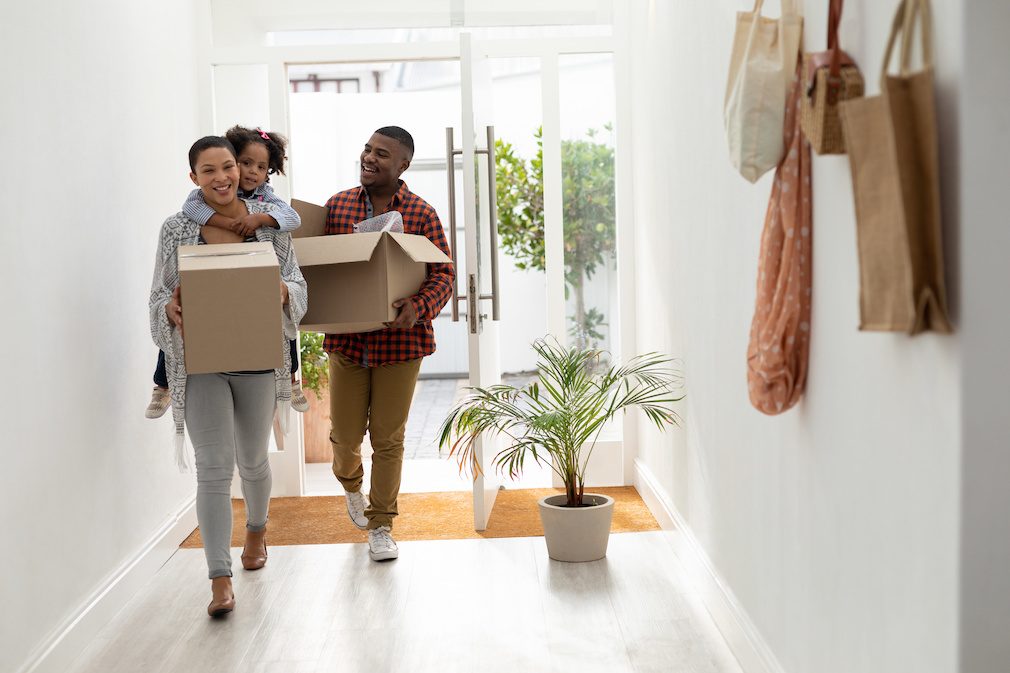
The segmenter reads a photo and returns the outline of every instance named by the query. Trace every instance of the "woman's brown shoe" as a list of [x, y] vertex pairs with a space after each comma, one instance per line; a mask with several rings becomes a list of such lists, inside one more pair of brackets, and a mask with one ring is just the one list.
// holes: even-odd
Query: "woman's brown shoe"
[[221, 617], [233, 611], [235, 607], [235, 597], [232, 588], [230, 576], [212, 579], [212, 600], [207, 609], [209, 615], [214, 618]]
[[247, 570], [258, 570], [265, 566], [267, 559], [267, 550], [265, 540], [266, 529], [259, 531], [246, 531], [246, 537], [245, 544], [241, 558], [243, 568]]

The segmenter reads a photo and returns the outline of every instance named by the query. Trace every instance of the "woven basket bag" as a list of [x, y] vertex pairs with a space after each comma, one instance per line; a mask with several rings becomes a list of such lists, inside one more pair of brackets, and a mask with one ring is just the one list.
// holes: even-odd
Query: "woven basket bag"
[[812, 147], [817, 154], [846, 154], [846, 146], [838, 106], [840, 102], [863, 96], [864, 90], [863, 78], [854, 62], [839, 46], [838, 29], [841, 18], [843, 0], [831, 0], [828, 19], [828, 51], [804, 54], [803, 65], [806, 89], [801, 108], [801, 126]]

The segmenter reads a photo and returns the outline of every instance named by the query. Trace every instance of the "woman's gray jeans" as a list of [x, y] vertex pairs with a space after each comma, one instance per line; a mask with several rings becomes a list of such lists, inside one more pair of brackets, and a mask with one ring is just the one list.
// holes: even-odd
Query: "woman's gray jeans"
[[248, 530], [259, 531], [266, 528], [272, 480], [268, 455], [269, 434], [272, 428], [275, 404], [275, 382], [274, 371], [265, 373], [245, 374], [228, 373], [189, 375], [186, 383], [185, 420], [194, 449], [198, 484], [196, 501], [198, 521], [207, 561], [210, 578], [232, 576], [230, 549], [232, 530], [231, 484], [236, 462], [242, 482], [242, 491], [246, 504]]

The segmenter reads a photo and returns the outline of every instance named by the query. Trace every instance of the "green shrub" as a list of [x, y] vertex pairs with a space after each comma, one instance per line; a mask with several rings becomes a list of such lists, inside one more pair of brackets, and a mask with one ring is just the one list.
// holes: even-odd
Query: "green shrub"
[[301, 377], [303, 389], [313, 390], [318, 400], [322, 394], [323, 387], [328, 385], [328, 356], [323, 347], [324, 335], [320, 333], [306, 332], [300, 332], [300, 339]]

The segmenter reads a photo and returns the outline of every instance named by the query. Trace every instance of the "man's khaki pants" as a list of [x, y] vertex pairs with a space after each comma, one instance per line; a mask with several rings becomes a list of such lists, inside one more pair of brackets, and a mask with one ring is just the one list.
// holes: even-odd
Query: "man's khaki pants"
[[373, 451], [369, 500], [369, 506], [365, 511], [369, 529], [391, 525], [396, 513], [404, 449], [405, 428], [420, 367], [421, 358], [372, 368], [359, 365], [335, 351], [329, 357], [331, 421], [330, 439], [333, 451], [333, 473], [347, 492], [361, 491], [364, 474], [361, 457], [361, 443], [367, 429]]

